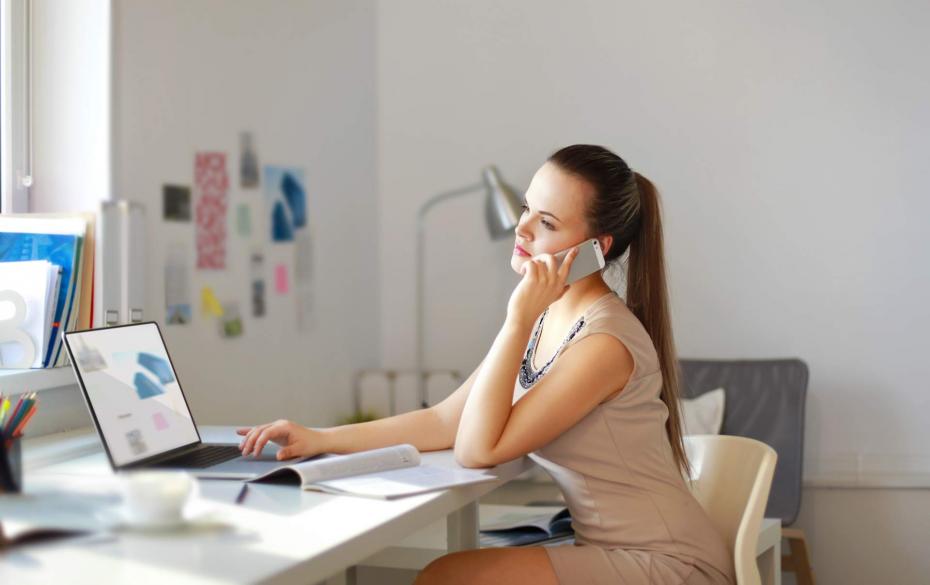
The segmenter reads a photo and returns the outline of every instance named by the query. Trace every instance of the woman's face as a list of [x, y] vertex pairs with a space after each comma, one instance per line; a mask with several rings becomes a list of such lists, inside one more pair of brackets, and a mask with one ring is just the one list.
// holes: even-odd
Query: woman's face
[[584, 216], [590, 197], [594, 196], [593, 189], [586, 181], [561, 169], [551, 162], [547, 162], [536, 172], [526, 193], [521, 217], [515, 231], [515, 245], [511, 261], [512, 268], [518, 273], [529, 257], [545, 253], [554, 254], [584, 241], [590, 237], [588, 227]]

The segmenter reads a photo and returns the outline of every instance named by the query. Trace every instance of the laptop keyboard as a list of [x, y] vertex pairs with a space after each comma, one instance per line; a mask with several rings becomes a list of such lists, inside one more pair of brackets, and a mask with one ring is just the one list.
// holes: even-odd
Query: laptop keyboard
[[205, 468], [241, 456], [241, 452], [237, 446], [233, 445], [206, 445], [198, 449], [175, 458], [159, 463], [158, 467]]

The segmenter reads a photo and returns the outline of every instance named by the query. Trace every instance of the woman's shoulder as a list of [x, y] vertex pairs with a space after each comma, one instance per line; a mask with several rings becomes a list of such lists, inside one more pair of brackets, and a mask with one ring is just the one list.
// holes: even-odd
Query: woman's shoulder
[[648, 373], [652, 366], [658, 363], [655, 349], [651, 338], [642, 324], [632, 311], [627, 307], [623, 299], [613, 291], [596, 300], [584, 314], [585, 322], [580, 332], [579, 340], [584, 337], [598, 333], [608, 334], [620, 340], [633, 356], [640, 374]]

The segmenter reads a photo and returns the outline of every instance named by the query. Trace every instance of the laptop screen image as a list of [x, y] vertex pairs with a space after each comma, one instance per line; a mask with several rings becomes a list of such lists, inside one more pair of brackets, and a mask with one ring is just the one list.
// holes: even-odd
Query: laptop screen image
[[198, 434], [160, 333], [155, 322], [100, 329], [66, 334], [66, 341], [88, 402], [114, 466], [119, 467], [146, 459], [199, 441]]

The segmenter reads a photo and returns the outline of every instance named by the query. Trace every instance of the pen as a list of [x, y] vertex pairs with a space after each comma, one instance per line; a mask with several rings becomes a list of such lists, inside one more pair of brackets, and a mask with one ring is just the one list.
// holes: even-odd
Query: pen
[[248, 483], [244, 483], [239, 493], [236, 498], [235, 503], [238, 504], [242, 504], [245, 500], [247, 493], [248, 487]]

